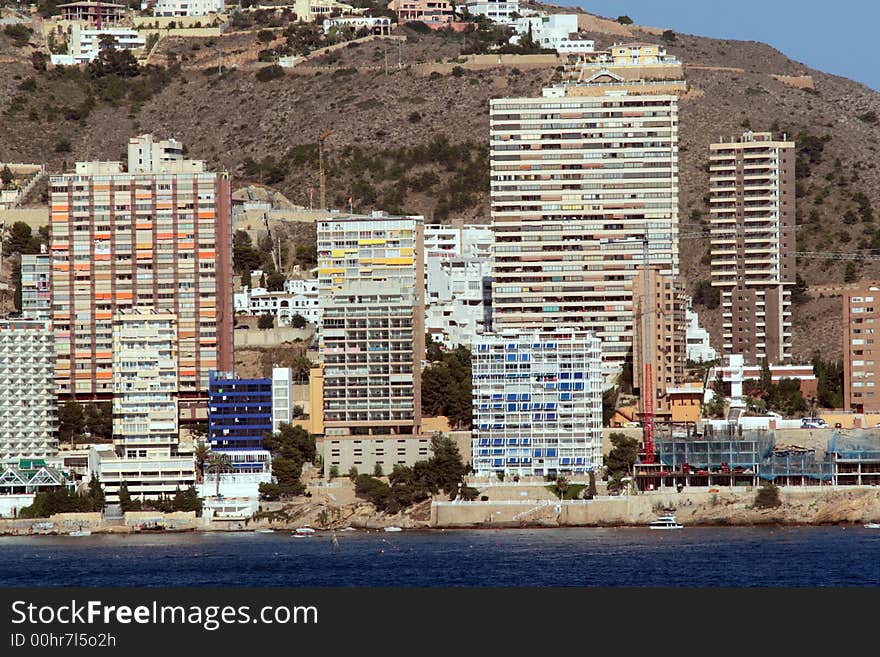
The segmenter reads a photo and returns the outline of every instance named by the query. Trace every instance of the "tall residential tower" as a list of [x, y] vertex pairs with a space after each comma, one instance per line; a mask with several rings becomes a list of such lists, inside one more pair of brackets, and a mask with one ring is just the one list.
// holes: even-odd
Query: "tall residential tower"
[[770, 365], [787, 363], [791, 357], [791, 287], [796, 283], [795, 237], [795, 143], [787, 140], [774, 140], [771, 133], [746, 132], [738, 139], [710, 144], [711, 273], [713, 286], [721, 288], [724, 353], [743, 355], [746, 365], [761, 364], [765, 358]]
[[130, 139], [128, 171], [118, 162], [77, 162], [75, 173], [51, 177], [51, 222], [52, 312], [57, 348], [56, 385], [59, 396], [85, 400], [109, 398], [113, 391], [113, 318], [120, 312], [142, 305], [176, 315], [181, 413], [193, 404], [204, 403], [208, 387], [208, 371], [232, 369], [232, 260], [229, 180], [227, 174], [206, 171], [204, 162], [183, 159], [179, 142], [153, 142], [150, 134]]
[[324, 468], [336, 467], [342, 473], [354, 465], [360, 472], [371, 471], [377, 463], [388, 473], [396, 463], [409, 464], [428, 458], [428, 438], [421, 436], [421, 366], [425, 353], [424, 302], [423, 221], [421, 217], [392, 217], [378, 211], [370, 216], [341, 216], [319, 221], [317, 231], [318, 273], [322, 319], [319, 328], [319, 346], [323, 364]]
[[673, 95], [632, 95], [622, 92], [586, 97], [575, 87], [545, 89], [545, 97], [495, 99], [490, 101], [491, 215], [495, 241], [493, 260], [493, 325], [496, 330], [553, 328], [564, 325], [589, 330], [602, 339], [603, 372], [607, 375], [618, 373], [633, 347], [633, 278], [644, 260], [645, 240], [649, 264], [674, 277], [678, 272], [678, 98]]

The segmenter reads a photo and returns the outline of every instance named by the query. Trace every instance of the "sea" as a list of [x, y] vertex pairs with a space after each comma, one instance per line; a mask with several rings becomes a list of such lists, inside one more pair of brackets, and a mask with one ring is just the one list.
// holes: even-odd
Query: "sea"
[[550, 586], [778, 587], [803, 586], [867, 587], [880, 585], [880, 530], [854, 526], [821, 527], [689, 527], [673, 531], [651, 531], [645, 528], [583, 528], [407, 531], [396, 533], [376, 531], [338, 531], [335, 546], [330, 531], [297, 538], [287, 531], [271, 533], [205, 533], [68, 536], [0, 537], [0, 587], [65, 586], [203, 587], [210, 586], [346, 587], [355, 586], [449, 587]]

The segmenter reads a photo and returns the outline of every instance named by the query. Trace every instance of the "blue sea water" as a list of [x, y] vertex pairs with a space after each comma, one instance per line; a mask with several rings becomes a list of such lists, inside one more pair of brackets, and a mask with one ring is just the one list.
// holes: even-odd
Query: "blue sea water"
[[656, 532], [638, 528], [595, 528], [406, 532], [339, 532], [336, 552], [327, 531], [296, 540], [290, 533], [205, 533], [72, 537], [0, 537], [0, 586], [407, 586], [697, 586], [877, 586], [880, 582], [880, 531], [860, 527], [736, 528], [686, 528], [680, 531]]

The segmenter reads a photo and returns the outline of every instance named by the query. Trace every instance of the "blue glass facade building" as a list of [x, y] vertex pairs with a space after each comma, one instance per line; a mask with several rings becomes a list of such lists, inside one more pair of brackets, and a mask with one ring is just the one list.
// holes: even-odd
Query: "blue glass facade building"
[[239, 378], [230, 373], [211, 371], [209, 378], [209, 389], [208, 393], [209, 411], [208, 435], [212, 451], [263, 449], [263, 434], [272, 431], [272, 380], [268, 378], [251, 379]]

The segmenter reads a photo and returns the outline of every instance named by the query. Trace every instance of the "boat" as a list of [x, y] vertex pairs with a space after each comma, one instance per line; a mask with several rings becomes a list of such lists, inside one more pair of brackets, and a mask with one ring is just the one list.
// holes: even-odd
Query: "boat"
[[260, 534], [274, 533], [274, 529], [262, 528], [254, 530], [254, 533], [262, 533]]
[[400, 532], [403, 530], [399, 527], [395, 526], [389, 526], [384, 528], [385, 533], [386, 532]]
[[880, 529], [880, 523], [876, 522], [869, 522], [864, 525], [865, 528], [872, 529]]
[[91, 535], [91, 531], [87, 530], [74, 530], [76, 531], [71, 531], [68, 535], [72, 537], [80, 537], [89, 536]]
[[306, 536], [311, 535], [315, 533], [315, 529], [308, 527], [303, 527], [295, 529], [294, 536]]
[[657, 518], [657, 519], [649, 524], [649, 529], [655, 530], [682, 529], [684, 525], [678, 524], [674, 515], [664, 515]]

